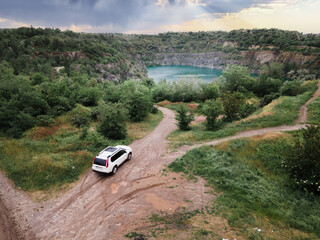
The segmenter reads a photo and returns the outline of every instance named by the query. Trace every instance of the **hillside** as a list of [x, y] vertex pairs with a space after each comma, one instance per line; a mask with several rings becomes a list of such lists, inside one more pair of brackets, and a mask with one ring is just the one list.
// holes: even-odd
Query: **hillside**
[[303, 68], [308, 69], [319, 77], [320, 49], [320, 36], [315, 34], [304, 34], [297, 32], [272, 29], [238, 30], [227, 32], [213, 32], [165, 33], [154, 35], [97, 34], [76, 33], [69, 31], [62, 32], [58, 29], [38, 29], [32, 28], [6, 29], [0, 30], [0, 36], [2, 40], [0, 44], [0, 60], [8, 62], [14, 69], [15, 74], [28, 74], [40, 72], [52, 78], [56, 69], [63, 69], [68, 76], [72, 75], [72, 70], [87, 74], [91, 77], [95, 77], [102, 81], [108, 81], [120, 82], [131, 78], [142, 79], [147, 77], [146, 66], [155, 65], [167, 65], [176, 64], [211, 67], [224, 69], [227, 65], [236, 64], [244, 64], [255, 70], [260, 64], [276, 62], [284, 63], [286, 73]]

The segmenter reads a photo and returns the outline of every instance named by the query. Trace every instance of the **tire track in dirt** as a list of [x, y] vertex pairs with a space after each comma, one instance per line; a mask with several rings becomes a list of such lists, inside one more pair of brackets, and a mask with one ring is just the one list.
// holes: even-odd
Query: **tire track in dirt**
[[16, 223], [12, 221], [12, 217], [9, 215], [10, 213], [6, 207], [3, 203], [2, 195], [0, 193], [0, 239], [7, 240], [14, 240], [19, 239], [19, 236], [15, 227], [15, 225]]

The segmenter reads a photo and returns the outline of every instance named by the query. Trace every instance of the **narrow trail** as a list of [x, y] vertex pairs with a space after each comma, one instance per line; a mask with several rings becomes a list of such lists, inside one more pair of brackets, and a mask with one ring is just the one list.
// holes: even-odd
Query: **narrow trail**
[[[166, 139], [169, 133], [176, 129], [174, 112], [169, 109], [158, 107], [163, 112], [164, 118], [154, 131], [144, 138], [133, 142], [131, 146], [134, 154], [132, 159], [121, 166], [117, 174], [113, 176], [109, 176], [95, 173], [90, 170], [84, 175], [76, 186], [61, 197], [43, 202], [33, 202], [25, 193], [14, 188], [12, 183], [0, 172], [0, 208], [1, 214], [0, 223], [2, 227], [1, 239], [14, 239], [18, 237], [22, 239], [108, 239], [124, 239], [124, 234], [141, 226], [141, 219], [149, 216], [153, 213], [162, 212], [172, 213], [182, 207], [190, 209], [196, 209], [206, 204], [214, 196], [206, 192], [211, 189], [205, 188], [205, 182], [201, 179], [196, 183], [189, 182], [176, 173], [162, 174], [163, 167], [184, 154], [189, 150], [204, 145], [214, 145], [234, 139], [261, 135], [269, 132], [298, 130], [305, 127], [304, 123], [291, 126], [282, 126], [242, 132], [235, 135], [201, 144], [197, 144], [190, 146], [183, 146], [176, 152], [167, 152], [168, 143]], [[317, 92], [300, 110], [299, 122], [305, 122], [307, 118], [307, 104], [320, 95], [320, 81]], [[185, 201], [186, 198], [193, 201]]]
[[318, 88], [314, 94], [312, 98], [311, 98], [300, 108], [299, 115], [298, 120], [297, 118], [296, 123], [303, 123], [307, 121], [307, 105], [315, 99], [320, 96], [320, 82], [319, 80], [317, 84]]

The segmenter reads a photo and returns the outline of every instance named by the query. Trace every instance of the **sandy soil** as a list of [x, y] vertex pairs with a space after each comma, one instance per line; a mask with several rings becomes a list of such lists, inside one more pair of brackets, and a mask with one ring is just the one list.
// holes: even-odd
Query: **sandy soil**
[[[201, 145], [183, 146], [178, 151], [168, 153], [166, 136], [176, 128], [173, 111], [160, 107], [159, 109], [163, 112], [164, 118], [153, 132], [144, 138], [133, 142], [130, 146], [133, 150], [133, 158], [120, 167], [118, 172], [114, 177], [96, 173], [89, 170], [74, 187], [61, 197], [41, 202], [33, 202], [24, 192], [14, 188], [12, 183], [0, 172], [0, 209], [1, 213], [0, 222], [0, 239], [118, 239], [125, 239], [123, 235], [141, 226], [141, 219], [149, 216], [153, 213], [159, 213], [163, 212], [172, 213], [183, 207], [190, 209], [196, 209], [208, 203], [214, 196], [208, 193], [209, 189], [205, 187], [204, 180], [200, 179], [195, 183], [186, 181], [180, 174], [162, 172], [164, 166], [181, 156], [188, 150]], [[205, 143], [207, 145], [214, 145], [237, 138], [256, 136], [270, 132], [296, 130], [306, 126], [298, 123], [294, 126], [284, 126], [255, 130], [239, 133], [237, 135]], [[320, 82], [319, 88], [313, 99], [320, 94]], [[301, 121], [306, 122], [306, 116]], [[301, 116], [305, 111], [301, 109]]]

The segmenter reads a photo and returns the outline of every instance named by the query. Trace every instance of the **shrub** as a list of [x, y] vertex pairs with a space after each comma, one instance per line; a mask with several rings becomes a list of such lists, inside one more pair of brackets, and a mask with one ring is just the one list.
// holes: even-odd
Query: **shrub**
[[265, 95], [278, 92], [282, 84], [282, 81], [278, 79], [267, 77], [262, 77], [261, 75], [257, 81], [254, 88], [255, 88], [255, 93], [260, 96], [265, 96]]
[[220, 92], [219, 88], [216, 84], [210, 83], [208, 84], [206, 84], [204, 90], [204, 97], [205, 99], [203, 100], [210, 99], [215, 99], [219, 97], [220, 96]]
[[85, 106], [95, 106], [97, 105], [100, 98], [101, 94], [98, 88], [94, 87], [90, 87], [90, 88], [85, 87], [80, 90], [78, 98], [78, 102]]
[[280, 89], [280, 91], [281, 95], [288, 96], [295, 96], [302, 92], [301, 91], [300, 87], [301, 83], [299, 80], [295, 80], [293, 81], [288, 81], [284, 82]]
[[87, 108], [81, 105], [77, 105], [77, 107], [71, 112], [72, 116], [71, 120], [73, 125], [79, 128], [85, 126], [87, 126], [91, 118], [91, 113], [90, 109]]
[[260, 101], [259, 106], [262, 107], [269, 104], [270, 103], [275, 99], [278, 99], [276, 98], [280, 97], [280, 93], [270, 93], [272, 94], [265, 95]]
[[287, 169], [293, 181], [294, 185], [300, 189], [316, 194], [320, 195], [320, 174], [319, 176], [320, 168], [320, 126], [311, 125], [306, 128], [301, 130], [300, 134], [295, 134], [295, 141], [293, 146], [289, 149], [287, 158], [284, 162], [284, 165]]
[[234, 93], [226, 92], [223, 97], [222, 100], [223, 107], [226, 121], [232, 121], [238, 119], [240, 116], [240, 112], [241, 106], [244, 102], [244, 98], [242, 94], [238, 92], [232, 92]]
[[243, 92], [247, 91], [251, 91], [254, 84], [254, 80], [250, 75], [250, 73], [247, 67], [238, 65], [231, 65], [233, 66], [228, 66], [223, 72], [221, 77], [220, 78], [220, 82], [222, 86], [222, 88], [226, 91], [234, 92], [239, 91]]
[[55, 120], [50, 116], [48, 115], [38, 115], [36, 118], [37, 125], [40, 126], [49, 126], [55, 124]]
[[193, 113], [189, 113], [188, 115], [188, 111], [186, 107], [182, 104], [181, 104], [177, 110], [177, 114], [175, 119], [177, 120], [177, 125], [179, 128], [179, 129], [184, 131], [189, 130], [191, 129], [189, 125], [194, 119], [194, 115]]
[[143, 120], [147, 115], [150, 111], [151, 108], [153, 104], [153, 102], [150, 89], [145, 86], [144, 85], [134, 81], [135, 80], [130, 80], [125, 82], [120, 86], [121, 102], [123, 102], [128, 110], [130, 119], [137, 122]]
[[241, 105], [240, 106], [239, 112], [240, 118], [245, 118], [249, 116], [251, 114], [257, 110], [257, 106], [253, 104], [247, 103], [247, 102]]
[[201, 107], [201, 108], [200, 112], [206, 116], [206, 126], [208, 130], [213, 130], [217, 128], [217, 117], [223, 112], [222, 103], [220, 99], [215, 99], [217, 100], [210, 99], [212, 100], [206, 100], [204, 104]]
[[127, 135], [127, 130], [125, 122], [127, 119], [128, 113], [126, 109], [120, 104], [114, 104], [108, 103], [110, 104], [102, 104], [99, 108], [100, 116], [99, 114], [100, 123], [98, 126], [98, 131], [103, 135], [108, 138], [117, 140], [120, 139], [124, 139]]

